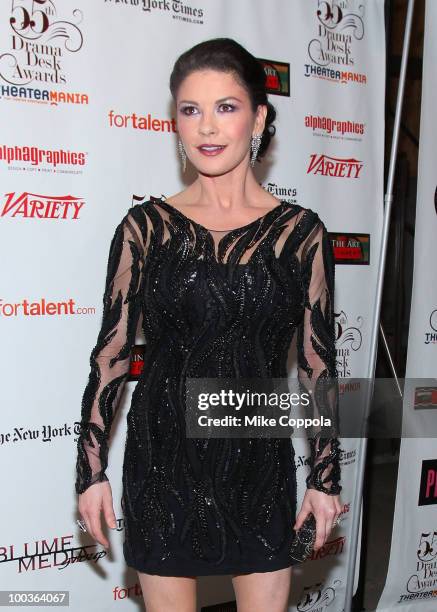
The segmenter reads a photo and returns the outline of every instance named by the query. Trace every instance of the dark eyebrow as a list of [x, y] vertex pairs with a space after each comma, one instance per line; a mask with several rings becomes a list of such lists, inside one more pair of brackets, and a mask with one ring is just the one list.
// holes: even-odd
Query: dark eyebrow
[[[232, 99], [242, 102], [243, 101], [234, 96], [228, 96], [224, 98], [222, 98], [216, 101], [218, 103], [224, 102], [224, 101]], [[197, 103], [198, 102], [187, 100], [182, 100], [178, 103], [180, 104], [184, 103], [188, 104], [192, 104], [196, 105]]]

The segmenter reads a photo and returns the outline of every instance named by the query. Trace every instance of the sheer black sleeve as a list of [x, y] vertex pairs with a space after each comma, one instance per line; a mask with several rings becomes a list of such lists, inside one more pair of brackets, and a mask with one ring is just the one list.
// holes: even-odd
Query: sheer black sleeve
[[144, 250], [142, 236], [134, 217], [128, 212], [116, 228], [110, 245], [103, 299], [103, 313], [96, 345], [90, 354], [90, 373], [82, 398], [80, 432], [77, 447], [76, 476], [75, 490], [77, 494], [83, 493], [90, 485], [108, 480], [105, 472], [108, 461], [108, 441], [111, 427], [129, 371], [130, 361], [130, 350], [134, 344], [141, 306], [141, 273]]
[[305, 311], [297, 333], [298, 379], [311, 398], [308, 417], [315, 418], [324, 417], [331, 420], [332, 429], [313, 428], [309, 440], [311, 453], [310, 464], [310, 472], [306, 480], [307, 488], [316, 489], [332, 495], [339, 494], [342, 488], [340, 484], [339, 441], [336, 435], [338, 424], [338, 383], [336, 371], [334, 304], [335, 267], [332, 246], [325, 226], [317, 215], [316, 223], [306, 240], [302, 250], [301, 261]]

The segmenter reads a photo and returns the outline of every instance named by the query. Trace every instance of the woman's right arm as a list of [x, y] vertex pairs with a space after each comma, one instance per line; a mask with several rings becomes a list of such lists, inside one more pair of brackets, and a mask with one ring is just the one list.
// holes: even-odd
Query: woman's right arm
[[86, 515], [99, 510], [96, 505], [103, 506], [106, 518], [114, 519], [112, 507], [112, 498], [109, 483], [96, 488], [90, 486], [108, 481], [105, 471], [108, 463], [108, 441], [111, 428], [129, 372], [130, 362], [130, 352], [134, 343], [141, 309], [141, 291], [142, 267], [144, 259], [144, 235], [140, 229], [137, 209], [133, 207], [125, 216], [117, 227], [110, 244], [103, 300], [103, 311], [100, 329], [96, 344], [90, 355], [90, 370], [87, 384], [82, 397], [80, 431], [77, 446], [76, 477], [75, 490], [80, 496], [79, 509], [89, 531], [96, 531], [98, 535], [102, 534], [95, 524], [93, 529]]

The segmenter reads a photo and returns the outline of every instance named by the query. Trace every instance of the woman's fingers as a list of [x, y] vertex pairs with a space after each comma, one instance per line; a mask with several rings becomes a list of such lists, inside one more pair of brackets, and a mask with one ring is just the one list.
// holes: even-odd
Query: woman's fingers
[[82, 519], [85, 523], [86, 529], [92, 538], [97, 541], [103, 546], [107, 549], [109, 546], [109, 542], [105, 537], [101, 529], [100, 514], [100, 510], [97, 515], [93, 512], [94, 513], [82, 512]]
[[96, 540], [103, 546], [106, 548], [109, 548], [109, 541], [105, 537], [102, 530], [101, 525], [101, 513], [99, 509], [97, 512], [93, 512], [89, 517], [90, 524], [92, 533], [92, 537]]
[[313, 547], [317, 550], [323, 546], [326, 542], [332, 530], [333, 524], [337, 515], [335, 505], [331, 505], [315, 512], [317, 530], [315, 543]]
[[326, 520], [319, 514], [315, 514], [316, 522], [316, 538], [314, 544], [314, 550], [317, 550], [323, 546], [325, 542], [327, 537], [326, 526]]
[[104, 535], [102, 530], [101, 511], [103, 510], [106, 521], [110, 527], [115, 527], [116, 523], [114, 511], [112, 505], [112, 494], [107, 482], [99, 484], [95, 484], [79, 496], [79, 512], [85, 523], [86, 528], [91, 537], [107, 549], [109, 548], [109, 541]]
[[341, 506], [339, 500], [339, 496], [330, 496], [323, 492], [311, 490], [307, 490], [305, 494], [305, 499], [298, 517], [299, 525], [300, 527], [308, 512], [312, 512], [316, 520], [316, 537], [314, 543], [314, 550], [319, 550], [326, 542], [332, 530], [334, 522], [341, 511]]
[[91, 531], [90, 523], [86, 512], [81, 512], [81, 518], [86, 528], [86, 532], [89, 533], [93, 538]]
[[103, 500], [103, 509], [105, 520], [108, 526], [113, 529], [116, 527], [116, 518], [113, 506], [112, 494], [110, 490], [104, 493]]
[[301, 509], [297, 516], [293, 529], [299, 530], [308, 515], [312, 512], [316, 520], [316, 536], [313, 549], [318, 550], [325, 544], [330, 535], [337, 517], [341, 515], [342, 507], [339, 500], [339, 496], [329, 496], [324, 493], [311, 490], [307, 490]]
[[303, 505], [301, 509], [296, 518], [295, 524], [294, 524], [293, 528], [295, 531], [299, 530], [306, 518], [312, 510], [307, 506]]
[[89, 513], [85, 511], [83, 511], [81, 515], [86, 527], [86, 530], [93, 539], [96, 539], [95, 532], [94, 534], [94, 529], [92, 517], [92, 514]]

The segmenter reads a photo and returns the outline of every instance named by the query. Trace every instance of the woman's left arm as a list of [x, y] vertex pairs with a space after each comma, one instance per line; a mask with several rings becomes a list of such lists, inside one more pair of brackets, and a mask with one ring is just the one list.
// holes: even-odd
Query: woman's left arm
[[316, 214], [316, 222], [302, 249], [301, 262], [304, 296], [304, 315], [297, 331], [298, 378], [310, 398], [308, 418], [329, 419], [331, 426], [324, 430], [323, 426], [314, 427], [309, 440], [311, 453], [310, 462], [310, 472], [306, 480], [307, 488], [294, 528], [299, 529], [308, 514], [312, 512], [316, 518], [317, 532], [314, 548], [318, 549], [326, 542], [336, 518], [341, 512], [340, 495], [340, 454], [339, 441], [336, 436], [338, 421], [338, 384], [336, 370], [334, 304], [335, 268], [333, 251], [326, 227]]

